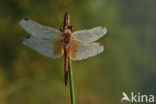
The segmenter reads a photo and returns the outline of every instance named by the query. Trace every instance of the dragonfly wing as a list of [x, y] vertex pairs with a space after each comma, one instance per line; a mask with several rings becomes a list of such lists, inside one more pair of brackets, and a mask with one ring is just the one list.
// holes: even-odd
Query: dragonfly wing
[[[71, 59], [74, 60], [80, 60], [88, 58], [96, 55], [104, 51], [104, 49], [103, 45], [102, 45], [98, 43], [93, 43], [89, 44], [78, 44], [76, 45], [76, 49], [69, 49], [72, 50], [76, 50], [74, 52], [76, 53], [73, 55], [70, 54]], [[75, 48], [74, 46], [73, 48]]]
[[91, 28], [93, 29], [83, 30], [77, 31], [73, 33], [74, 37], [73, 40], [81, 43], [90, 43], [95, 41], [102, 37], [106, 34], [107, 30], [105, 27], [99, 26], [100, 27]]
[[23, 41], [24, 45], [29, 46], [27, 47], [31, 48], [41, 54], [48, 57], [53, 58], [57, 58], [63, 54], [63, 50], [62, 46], [63, 48], [63, 42], [62, 45], [60, 41], [60, 43], [56, 42], [55, 42], [52, 40], [50, 40], [38, 38], [32, 36], [28, 38], [27, 38]]
[[61, 34], [61, 31], [57, 30], [58, 29], [51, 28], [47, 26], [42, 26], [44, 25], [38, 24], [38, 23], [28, 19], [24, 19], [20, 21], [20, 24], [24, 30], [31, 34], [35, 37], [49, 39], [54, 39], [58, 38], [59, 35], [57, 34]]

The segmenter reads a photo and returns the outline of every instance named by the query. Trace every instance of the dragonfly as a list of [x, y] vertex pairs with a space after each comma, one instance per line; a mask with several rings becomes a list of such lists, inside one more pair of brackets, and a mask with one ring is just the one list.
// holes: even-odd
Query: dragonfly
[[65, 86], [67, 86], [68, 74], [68, 69], [69, 67], [68, 62], [69, 58], [73, 60], [80, 60], [88, 58], [94, 56], [103, 52], [104, 50], [104, 46], [100, 43], [94, 42], [104, 36], [107, 32], [107, 30], [106, 28], [102, 26], [98, 26], [90, 29], [80, 30], [73, 32], [73, 28], [70, 22], [70, 15], [68, 11], [67, 11], [64, 16], [64, 21], [63, 26], [60, 30], [46, 26], [44, 26], [34, 21], [27, 18], [21, 20], [19, 24], [25, 31], [32, 35], [33, 36], [28, 36], [23, 42], [23, 44], [27, 46], [37, 52], [41, 54], [50, 58], [58, 58], [64, 54], [64, 62], [65, 82]]

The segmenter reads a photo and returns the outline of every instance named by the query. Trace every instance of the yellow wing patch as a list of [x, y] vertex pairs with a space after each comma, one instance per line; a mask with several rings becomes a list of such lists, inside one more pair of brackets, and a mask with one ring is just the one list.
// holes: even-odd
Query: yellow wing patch
[[61, 56], [63, 53], [63, 47], [64, 45], [62, 41], [55, 41], [53, 44], [54, 49], [53, 52], [54, 50], [54, 55], [57, 56]]
[[70, 57], [74, 57], [72, 58], [76, 57], [77, 50], [78, 46], [78, 43], [73, 41], [70, 41], [69, 48], [69, 53]]

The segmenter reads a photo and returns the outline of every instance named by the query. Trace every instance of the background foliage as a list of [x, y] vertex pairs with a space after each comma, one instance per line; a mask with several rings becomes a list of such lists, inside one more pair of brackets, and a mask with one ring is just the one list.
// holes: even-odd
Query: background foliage
[[70, 100], [69, 93], [69, 89], [64, 87], [63, 57], [59, 59], [49, 59], [33, 51], [22, 44], [22, 42], [28, 34], [19, 26], [19, 21], [24, 18], [27, 17], [40, 23], [49, 26], [57, 28], [61, 28], [63, 23], [63, 16], [66, 10], [69, 10], [71, 14], [71, 20], [74, 30], [84, 29], [102, 25], [108, 28], [107, 36], [99, 40], [105, 45], [105, 52], [95, 57], [80, 61], [74, 61], [73, 64], [74, 81], [75, 85], [76, 103], [79, 104], [119, 104], [122, 96], [122, 92], [124, 91], [129, 94], [131, 92], [140, 92], [143, 94], [156, 94], [155, 90], [156, 86], [155, 82], [156, 76], [156, 39], [156, 0], [0, 0], [0, 104], [69, 104]]

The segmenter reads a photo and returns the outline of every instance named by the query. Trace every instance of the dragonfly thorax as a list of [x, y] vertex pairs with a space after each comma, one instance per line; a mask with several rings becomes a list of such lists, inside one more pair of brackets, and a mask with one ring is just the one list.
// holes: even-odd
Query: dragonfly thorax
[[69, 44], [70, 41], [72, 36], [72, 33], [70, 29], [65, 29], [64, 33], [63, 34], [63, 40], [64, 44]]

